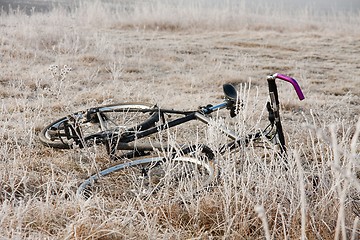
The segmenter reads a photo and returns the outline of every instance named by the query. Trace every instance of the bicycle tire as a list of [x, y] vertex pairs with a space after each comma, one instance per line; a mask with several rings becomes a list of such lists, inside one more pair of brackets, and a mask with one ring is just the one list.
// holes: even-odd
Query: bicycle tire
[[[99, 113], [102, 119], [106, 124], [110, 123], [111, 127], [109, 132], [117, 128], [122, 128], [135, 131], [141, 129], [145, 129], [153, 126], [158, 121], [159, 117], [157, 112], [150, 114], [143, 110], [148, 110], [156, 108], [154, 105], [143, 103], [131, 103], [123, 103], [107, 105], [91, 108], [90, 109], [93, 115], [88, 115], [89, 109], [83, 111], [79, 111], [57, 120], [46, 126], [39, 134], [39, 139], [42, 144], [53, 148], [66, 149], [72, 148], [74, 144], [74, 139], [69, 138], [66, 132], [69, 125], [76, 125], [77, 128], [82, 129], [80, 134], [84, 140], [85, 139], [90, 140], [98, 135], [102, 130], [100, 126], [100, 122], [97, 114]], [[121, 113], [125, 115], [114, 120], [115, 115]], [[86, 127], [86, 124], [91, 125], [89, 124], [95, 125], [90, 128], [90, 126]], [[87, 117], [87, 121], [81, 122]], [[125, 122], [120, 122], [121, 119]], [[114, 115], [111, 118], [110, 115]]]
[[114, 165], [103, 170], [89, 177], [78, 186], [76, 194], [87, 199], [95, 194], [108, 198], [110, 197], [119, 200], [123, 200], [137, 196], [148, 197], [162, 189], [176, 189], [176, 193], [182, 190], [193, 190], [197, 192], [209, 186], [216, 178], [218, 174], [217, 166], [214, 160], [214, 155], [210, 149], [204, 145], [195, 149], [193, 147], [183, 150], [181, 155], [175, 155], [170, 159], [160, 156], [154, 156], [144, 157], [127, 162]]

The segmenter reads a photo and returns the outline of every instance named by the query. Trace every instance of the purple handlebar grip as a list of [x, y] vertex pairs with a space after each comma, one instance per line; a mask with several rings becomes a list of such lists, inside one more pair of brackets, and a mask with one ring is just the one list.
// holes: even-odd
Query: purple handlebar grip
[[296, 80], [288, 76], [282, 74], [276, 73], [274, 75], [275, 78], [278, 78], [288, 82], [292, 84], [293, 86], [294, 87], [299, 99], [302, 100], [305, 98], [301, 89], [299, 85]]

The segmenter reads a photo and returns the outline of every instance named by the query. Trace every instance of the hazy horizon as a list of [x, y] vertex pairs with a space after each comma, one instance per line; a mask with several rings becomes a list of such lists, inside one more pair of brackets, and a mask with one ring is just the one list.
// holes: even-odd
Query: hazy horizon
[[[279, 9], [279, 11], [297, 11], [305, 9], [313, 12], [322, 14], [326, 13], [349, 12], [358, 14], [360, 11], [360, 1], [356, 0], [274, 0], [270, 2], [266, 0], [229, 0], [225, 1], [221, 0], [201, 0], [195, 3], [198, 4], [208, 7], [229, 6], [233, 7], [240, 6], [252, 11], [261, 11], [265, 9]], [[82, 1], [80, 0], [28, 0], [0, 0], [0, 8], [7, 12], [10, 5], [14, 9], [18, 7], [28, 13], [31, 12], [32, 8], [35, 8], [35, 11], [48, 11], [52, 9], [54, 5], [60, 4], [70, 7], [76, 6], [76, 2]], [[130, 4], [149, 3], [153, 2], [154, 3], [162, 1], [157, 0], [143, 0], [139, 1], [119, 0], [93, 0], [109, 3]], [[183, 0], [184, 1], [167, 2], [170, 4], [177, 4], [177, 6], [185, 6], [194, 3], [193, 1]]]

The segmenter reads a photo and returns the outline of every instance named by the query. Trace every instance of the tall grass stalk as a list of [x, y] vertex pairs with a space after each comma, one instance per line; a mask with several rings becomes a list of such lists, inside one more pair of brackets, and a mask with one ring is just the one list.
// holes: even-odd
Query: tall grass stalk
[[263, 227], [265, 234], [265, 238], [268, 240], [272, 239], [271, 238], [269, 227], [269, 226], [266, 215], [264, 207], [259, 205], [260, 206], [255, 206], [255, 210], [257, 213], [259, 218], [261, 219]]
[[295, 151], [294, 156], [295, 160], [299, 178], [298, 177], [300, 195], [301, 211], [301, 239], [304, 240], [306, 239], [306, 226], [307, 210], [306, 197], [304, 179], [304, 174], [300, 158], [299, 154], [296, 152]]

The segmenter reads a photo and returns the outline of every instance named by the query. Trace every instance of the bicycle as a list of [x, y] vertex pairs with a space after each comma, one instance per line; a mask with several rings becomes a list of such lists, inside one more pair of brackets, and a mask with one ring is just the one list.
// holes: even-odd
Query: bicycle
[[[43, 129], [40, 133], [39, 138], [44, 145], [56, 148], [68, 149], [76, 146], [83, 148], [88, 146], [102, 144], [106, 146], [107, 152], [112, 159], [126, 160], [99, 171], [82, 182], [77, 189], [77, 194], [88, 197], [94, 190], [101, 191], [105, 188], [109, 188], [112, 195], [116, 193], [118, 198], [125, 198], [130, 194], [140, 194], [137, 190], [142, 189], [143, 193], [148, 196], [162, 188], [167, 187], [178, 188], [180, 183], [184, 189], [203, 189], [210, 185], [218, 175], [214, 151], [218, 154], [223, 154], [227, 151], [232, 151], [240, 147], [249, 145], [249, 143], [267, 139], [279, 147], [279, 155], [287, 164], [285, 139], [280, 118], [280, 106], [276, 79], [282, 80], [292, 84], [300, 100], [305, 99], [301, 89], [295, 78], [276, 73], [267, 77], [270, 100], [266, 104], [269, 123], [263, 130], [243, 136], [222, 126], [219, 126], [220, 131], [232, 140], [214, 150], [205, 145], [199, 144], [191, 146], [170, 146], [150, 141], [141, 144], [139, 140], [190, 121], [195, 120], [207, 124], [211, 122], [211, 114], [221, 109], [229, 109], [231, 117], [235, 117], [242, 103], [238, 101], [238, 95], [234, 86], [230, 84], [223, 84], [224, 100], [221, 104], [203, 106], [196, 110], [186, 111], [159, 108], [155, 105], [140, 103], [133, 103], [115, 104], [96, 107], [74, 113], [53, 122]], [[116, 155], [119, 150], [126, 151], [120, 155]], [[175, 115], [179, 117], [169, 119]]]

